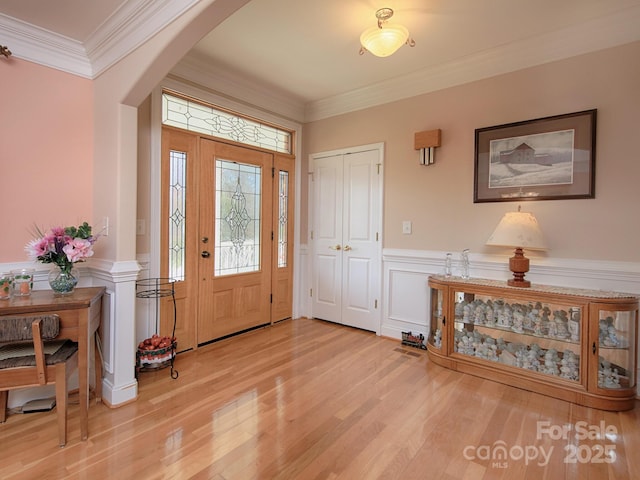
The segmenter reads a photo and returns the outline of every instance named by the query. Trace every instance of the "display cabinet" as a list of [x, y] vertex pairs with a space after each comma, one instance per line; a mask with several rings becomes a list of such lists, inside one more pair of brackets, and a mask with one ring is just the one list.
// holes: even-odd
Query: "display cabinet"
[[481, 279], [465, 279], [458, 277], [431, 276], [429, 280], [431, 317], [427, 347], [429, 358], [436, 364], [586, 406], [615, 411], [634, 408], [636, 393], [638, 307], [638, 297], [629, 294], [548, 286], [533, 286], [529, 288], [510, 287], [504, 282]]

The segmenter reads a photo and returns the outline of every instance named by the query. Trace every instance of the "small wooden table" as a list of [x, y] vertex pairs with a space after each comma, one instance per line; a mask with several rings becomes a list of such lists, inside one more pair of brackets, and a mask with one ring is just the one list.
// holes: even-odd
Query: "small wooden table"
[[[57, 314], [60, 318], [60, 327], [59, 338], [66, 338], [78, 342], [78, 364], [81, 440], [87, 440], [88, 434], [89, 378], [91, 343], [100, 325], [102, 309], [102, 299], [106, 287], [87, 287], [85, 288], [76, 288], [72, 294], [65, 296], [55, 296], [52, 290], [37, 290], [24, 297], [13, 297], [8, 300], [0, 300], [0, 315]], [[97, 400], [101, 398], [102, 370], [102, 364], [97, 347], [95, 353], [96, 393]]]

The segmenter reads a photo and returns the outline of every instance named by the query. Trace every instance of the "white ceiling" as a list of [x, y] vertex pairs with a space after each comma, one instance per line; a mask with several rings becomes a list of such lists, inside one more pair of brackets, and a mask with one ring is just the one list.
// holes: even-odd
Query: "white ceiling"
[[[309, 120], [435, 89], [640, 39], [640, 0], [321, 0], [251, 0], [200, 41], [175, 69], [175, 74], [201, 82], [214, 82], [213, 90], [259, 103], [263, 97], [264, 107], [277, 110], [276, 103], [294, 105], [289, 116]], [[0, 14], [4, 14], [4, 22], [15, 20], [62, 36], [83, 46], [95, 41], [96, 34], [107, 35], [106, 28], [116, 24], [117, 15], [139, 15], [141, 9], [172, 3], [146, 0], [0, 0]], [[417, 45], [413, 48], [405, 46], [391, 57], [378, 58], [370, 54], [359, 55], [359, 34], [376, 23], [375, 12], [380, 7], [391, 7], [396, 11], [392, 21], [406, 25]], [[0, 44], [5, 45], [0, 28]]]

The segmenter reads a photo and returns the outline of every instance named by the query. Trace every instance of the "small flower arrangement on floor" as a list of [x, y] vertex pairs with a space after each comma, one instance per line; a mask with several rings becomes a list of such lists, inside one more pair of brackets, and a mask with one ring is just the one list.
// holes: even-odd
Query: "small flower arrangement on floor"
[[98, 237], [92, 235], [92, 227], [86, 222], [83, 223], [77, 227], [73, 226], [65, 227], [57, 227], [51, 228], [48, 232], [42, 233], [36, 226], [36, 233], [39, 238], [34, 239], [27, 244], [25, 249], [30, 259], [38, 261], [42, 263], [55, 263], [63, 272], [70, 272], [75, 263], [84, 261], [93, 255], [93, 246]]

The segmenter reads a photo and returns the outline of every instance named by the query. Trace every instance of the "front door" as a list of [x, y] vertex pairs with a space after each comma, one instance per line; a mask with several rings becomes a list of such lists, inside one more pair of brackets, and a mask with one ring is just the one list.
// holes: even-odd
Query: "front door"
[[[177, 323], [175, 330], [179, 351], [188, 350], [229, 334], [292, 317], [294, 206], [293, 188], [295, 173], [293, 156], [221, 142], [211, 138], [171, 127], [163, 127], [162, 193], [161, 276], [174, 279]], [[173, 304], [169, 296], [160, 300], [162, 312], [159, 333], [171, 336], [173, 324]]]
[[199, 182], [200, 198], [200, 209], [199, 222], [200, 240], [198, 291], [198, 344], [270, 322], [271, 267], [272, 173], [273, 155], [202, 138], [200, 151], [201, 165]]

